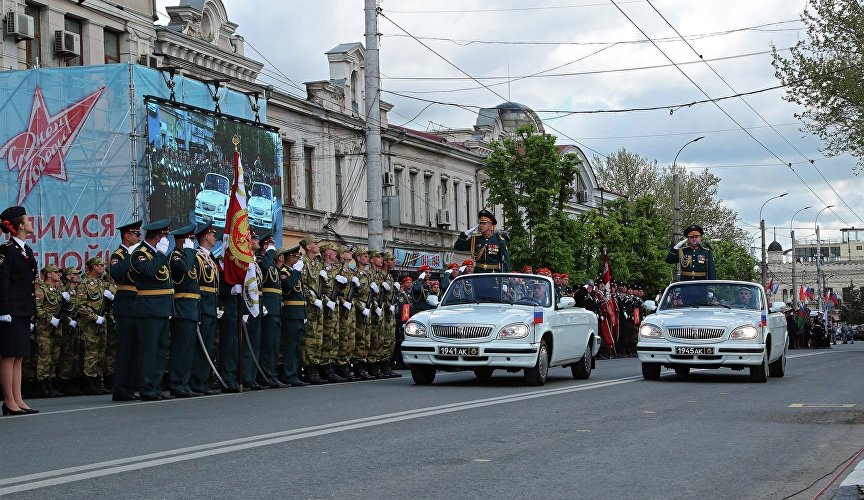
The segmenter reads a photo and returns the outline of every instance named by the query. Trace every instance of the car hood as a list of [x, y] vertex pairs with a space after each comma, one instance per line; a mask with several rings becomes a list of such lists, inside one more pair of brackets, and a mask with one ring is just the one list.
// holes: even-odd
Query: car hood
[[713, 308], [695, 308], [691, 309], [682, 309], [666, 311], [651, 315], [645, 318], [644, 322], [654, 324], [658, 326], [673, 327], [702, 326], [709, 327], [733, 327], [745, 324], [761, 325], [761, 311], [734, 309], [730, 310]]
[[253, 197], [249, 199], [248, 206], [259, 209], [267, 209], [271, 208], [271, 202], [269, 199], [261, 197]]
[[200, 192], [197, 196], [198, 200], [210, 203], [220, 203], [228, 199], [229, 196], [217, 191], [205, 190]]
[[523, 322], [531, 325], [533, 321], [533, 309], [526, 306], [511, 306], [507, 304], [467, 304], [455, 306], [447, 306], [428, 312], [428, 317], [423, 320], [429, 324], [475, 324], [498, 325], [503, 326], [509, 324]]

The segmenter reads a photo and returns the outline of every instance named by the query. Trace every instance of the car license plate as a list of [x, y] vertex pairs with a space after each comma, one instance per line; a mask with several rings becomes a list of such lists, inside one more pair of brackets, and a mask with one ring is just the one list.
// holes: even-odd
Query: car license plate
[[479, 356], [479, 347], [468, 347], [446, 346], [438, 346], [438, 355], [464, 356]]
[[714, 347], [687, 347], [677, 346], [674, 354], [689, 355], [714, 355]]

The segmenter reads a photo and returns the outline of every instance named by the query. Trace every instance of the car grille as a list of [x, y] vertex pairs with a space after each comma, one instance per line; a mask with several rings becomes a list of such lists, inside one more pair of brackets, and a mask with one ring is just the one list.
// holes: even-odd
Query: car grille
[[254, 208], [252, 210], [252, 214], [258, 216], [264, 216], [266, 212], [262, 209]]
[[209, 212], [213, 212], [216, 211], [216, 206], [211, 204], [206, 203], [202, 203], [202, 209]]
[[492, 332], [492, 326], [472, 325], [433, 325], [432, 330], [433, 336], [442, 338], [455, 339], [479, 339], [489, 337]]
[[724, 328], [709, 328], [687, 327], [679, 327], [677, 328], [669, 328], [668, 333], [670, 337], [675, 338], [695, 340], [704, 340], [721, 339], [724, 333]]

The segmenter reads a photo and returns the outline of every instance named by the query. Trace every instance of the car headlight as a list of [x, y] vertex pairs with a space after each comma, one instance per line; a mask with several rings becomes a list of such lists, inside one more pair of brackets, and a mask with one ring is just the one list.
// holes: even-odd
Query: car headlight
[[639, 336], [646, 338], [658, 338], [662, 337], [662, 330], [658, 326], [648, 323], [643, 323], [639, 329]]
[[526, 324], [519, 323], [517, 324], [507, 325], [500, 330], [498, 334], [498, 339], [512, 339], [525, 338], [529, 334], [530, 330]]
[[743, 325], [733, 330], [730, 335], [730, 339], [735, 340], [748, 340], [755, 339], [758, 334], [758, 330], [755, 326], [751, 325]]
[[427, 337], [427, 332], [425, 326], [419, 323], [415, 322], [408, 322], [404, 328], [404, 332], [406, 336], [417, 337]]

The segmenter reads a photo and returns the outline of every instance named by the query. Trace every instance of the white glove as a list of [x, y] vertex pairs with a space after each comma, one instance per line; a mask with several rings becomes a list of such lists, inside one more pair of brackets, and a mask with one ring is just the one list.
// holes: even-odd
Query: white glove
[[373, 282], [369, 284], [374, 293], [378, 293], [379, 291], [379, 289], [377, 283]]
[[105, 317], [101, 316], [97, 316], [95, 321], [97, 325], [101, 325], [104, 324], [105, 320]]
[[109, 300], [113, 300], [114, 298], [114, 294], [110, 292], [110, 291], [106, 289], [103, 293], [103, 296]]
[[470, 236], [478, 229], [479, 225], [475, 225], [475, 226], [466, 230], [465, 233], [466, 236]]
[[358, 276], [357, 278], [356, 276], [352, 278], [352, 282], [355, 286], [359, 287], [360, 286], [360, 282]]
[[389, 307], [389, 309], [390, 313], [394, 313], [395, 311], [395, 306], [391, 304]]
[[271, 250], [275, 250], [275, 245], [272, 243], [268, 243], [265, 247], [265, 253]]
[[688, 240], [685, 238], [677, 243], [674, 247], [675, 249], [679, 249], [683, 247], [687, 242]]
[[330, 300], [328, 300], [326, 304], [327, 307], [332, 311], [333, 311], [336, 305], [336, 303]]
[[249, 318], [249, 315], [245, 314], [243, 316], [242, 314], [242, 319], [243, 323], [247, 323]]
[[224, 313], [224, 309], [222, 308], [217, 308], [216, 316], [220, 320]]
[[386, 291], [390, 291], [391, 289], [391, 288], [388, 282], [382, 282], [382, 286]]
[[379, 307], [375, 309], [375, 311], [376, 315], [380, 317], [384, 311]]
[[268, 313], [268, 311], [266, 307], [262, 305], [262, 308], [263, 316], [266, 316]]
[[69, 302], [71, 299], [71, 297], [69, 293], [65, 291], [64, 290], [61, 294], [61, 295], [65, 301]]
[[72, 328], [76, 328], [78, 323], [74, 320], [73, 319], [69, 319], [68, 325]]
[[347, 283], [349, 281], [345, 277], [341, 275], [338, 275], [335, 277], [336, 281], [343, 285]]
[[185, 249], [193, 249], [194, 247], [194, 242], [192, 238], [187, 238], [184, 240], [183, 247]]
[[55, 327], [59, 326], [60, 322], [61, 321], [57, 318], [52, 316], [50, 322], [51, 325]]
[[319, 273], [319, 275], [320, 277], [325, 279], [325, 280], [329, 278], [328, 274], [327, 274], [326, 270], [322, 269]]
[[304, 265], [303, 261], [301, 260], [299, 260], [291, 267], [295, 270], [302, 272]]
[[315, 300], [313, 303], [314, 306], [322, 310], [323, 304], [321, 300], [322, 299], [315, 299]]
[[243, 291], [242, 285], [238, 284], [236, 284], [231, 288], [230, 293], [233, 295], [238, 295], [242, 294], [242, 289]]
[[502, 284], [502, 291], [503, 293], [507, 293], [508, 289], [508, 286], [506, 284]]
[[169, 247], [169, 242], [167, 238], [163, 236], [156, 245], [156, 250], [161, 253], [166, 254], [167, 251]]
[[35, 325], [32, 323], [30, 323], [30, 332], [33, 332], [35, 328]]
[[467, 266], [466, 266], [462, 265], [464, 266], [459, 267], [459, 271], [460, 273], [464, 273], [465, 270]]
[[12, 323], [12, 319], [11, 315], [6, 314], [4, 315], [0, 315], [0, 322]]
[[448, 274], [448, 275], [452, 273], [453, 270], [451, 269], [449, 269], [445, 271], [444, 274]]
[[368, 317], [369, 317], [370, 313], [370, 309], [366, 308], [365, 307], [362, 311], [363, 316]]
[[344, 301], [343, 306], [347, 311], [350, 311], [353, 306], [354, 305], [350, 302], [345, 302]]
[[425, 279], [426, 275], [426, 272], [424, 271], [419, 275], [418, 279], [421, 280]]

